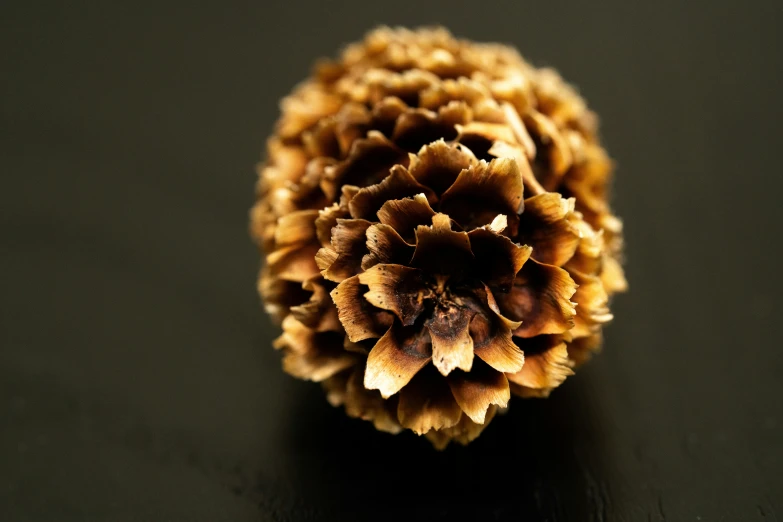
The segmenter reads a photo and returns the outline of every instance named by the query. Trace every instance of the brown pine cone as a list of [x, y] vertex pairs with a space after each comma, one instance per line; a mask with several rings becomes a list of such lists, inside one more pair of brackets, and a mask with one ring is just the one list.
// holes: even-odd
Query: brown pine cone
[[507, 406], [511, 392], [524, 397], [544, 397], [601, 346], [601, 326], [611, 320], [608, 296], [627, 287], [619, 260], [622, 245], [620, 221], [612, 215], [606, 198], [612, 166], [596, 135], [596, 119], [575, 91], [553, 71], [532, 68], [512, 48], [456, 40], [444, 29], [409, 30], [380, 28], [344, 50], [340, 61], [319, 63], [313, 76], [282, 101], [282, 113], [259, 174], [258, 201], [251, 213], [251, 233], [267, 255], [258, 284], [268, 312], [283, 323], [283, 334], [274, 345], [283, 352], [283, 368], [296, 377], [322, 382], [329, 402], [389, 433], [410, 429], [443, 448], [451, 439], [465, 444], [477, 437], [499, 409]]

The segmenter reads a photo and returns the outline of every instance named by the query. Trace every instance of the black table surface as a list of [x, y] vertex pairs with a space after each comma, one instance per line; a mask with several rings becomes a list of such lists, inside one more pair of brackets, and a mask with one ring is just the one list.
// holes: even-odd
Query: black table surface
[[[444, 2], [389, 2], [313, 2], [67, 3], [3, 2], [0, 8], [0, 238], [0, 520], [223, 521], [376, 520], [783, 521], [783, 357], [779, 339], [783, 106], [783, 9], [779, 2]], [[254, 287], [260, 257], [247, 236], [247, 214], [253, 200], [254, 168], [277, 113], [277, 100], [308, 73], [310, 63], [380, 23], [414, 25], [441, 22], [465, 38], [513, 43], [535, 64], [557, 66], [602, 117], [602, 135], [618, 166], [613, 205], [626, 224], [629, 292], [615, 299], [604, 351], [546, 400], [513, 400], [509, 414], [497, 419], [475, 443], [438, 452], [413, 434], [387, 436], [327, 405], [318, 386], [285, 376], [270, 342], [279, 332], [263, 314]]]

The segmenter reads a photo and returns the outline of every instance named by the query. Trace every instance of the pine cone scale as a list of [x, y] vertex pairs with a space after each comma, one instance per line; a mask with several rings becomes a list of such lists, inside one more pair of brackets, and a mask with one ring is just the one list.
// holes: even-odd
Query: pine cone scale
[[510, 390], [507, 378], [503, 373], [494, 370], [484, 363], [479, 363], [475, 368], [468, 372], [456, 372], [448, 378], [448, 382], [455, 399], [464, 413], [474, 422], [478, 424], [484, 424], [486, 415], [492, 404], [501, 407], [506, 407], [510, 398]]
[[364, 386], [369, 390], [379, 390], [384, 400], [398, 392], [432, 359], [432, 350], [431, 343], [425, 331], [419, 328], [397, 326], [393, 325], [375, 345], [367, 357], [367, 366], [364, 379]]

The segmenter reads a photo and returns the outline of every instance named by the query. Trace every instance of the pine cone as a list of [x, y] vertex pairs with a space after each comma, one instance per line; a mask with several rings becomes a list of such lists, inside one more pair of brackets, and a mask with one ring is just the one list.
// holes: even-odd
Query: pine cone
[[612, 215], [607, 200], [612, 164], [596, 136], [596, 119], [575, 91], [552, 70], [531, 68], [512, 48], [456, 40], [445, 29], [410, 30], [381, 28], [345, 49], [340, 60], [320, 63], [311, 78], [283, 100], [275, 135], [268, 142], [266, 164], [260, 168], [256, 204], [251, 213], [251, 232], [267, 256], [258, 284], [268, 312], [282, 322], [283, 333], [274, 346], [283, 351], [283, 369], [296, 377], [322, 382], [330, 403], [393, 434], [405, 428], [427, 436], [439, 449], [453, 440], [465, 444], [477, 437], [499, 409], [507, 406], [511, 392], [524, 397], [545, 397], [600, 347], [602, 326], [611, 320], [608, 296], [627, 287], [619, 260], [622, 246], [620, 221]]

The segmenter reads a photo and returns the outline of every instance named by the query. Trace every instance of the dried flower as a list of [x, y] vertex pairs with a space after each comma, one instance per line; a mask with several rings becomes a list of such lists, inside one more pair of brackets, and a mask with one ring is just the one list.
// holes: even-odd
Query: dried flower
[[372, 421], [378, 429], [394, 433], [407, 429], [427, 436], [439, 449], [453, 440], [465, 444], [477, 437], [499, 409], [507, 406], [512, 392], [523, 397], [545, 397], [601, 346], [601, 327], [613, 318], [608, 309], [608, 296], [627, 287], [619, 260], [622, 246], [620, 221], [611, 214], [606, 195], [613, 166], [596, 136], [597, 121], [577, 93], [552, 70], [532, 68], [512, 48], [456, 40], [444, 29], [409, 30], [380, 28], [344, 50], [340, 60], [320, 63], [311, 77], [281, 102], [282, 115], [267, 148], [267, 162], [259, 169], [258, 200], [251, 213], [251, 232], [267, 256], [258, 284], [268, 312], [282, 322], [283, 332], [274, 345], [283, 352], [283, 368], [296, 377], [321, 382], [332, 405], [342, 405], [349, 415]]

